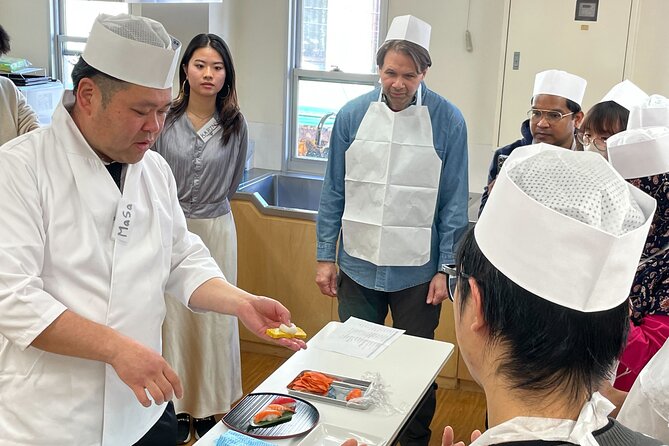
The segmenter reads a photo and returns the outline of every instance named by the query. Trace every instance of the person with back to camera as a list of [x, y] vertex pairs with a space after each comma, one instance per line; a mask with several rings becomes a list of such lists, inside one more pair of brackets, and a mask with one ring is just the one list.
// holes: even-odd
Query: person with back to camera
[[[10, 79], [0, 76], [0, 146], [15, 137], [36, 129], [40, 126], [37, 115], [27, 102], [23, 94], [16, 87]], [[7, 54], [10, 50], [10, 38], [4, 28], [0, 24], [0, 56]]]
[[541, 144], [517, 149], [505, 163], [489, 201], [476, 226], [464, 239], [457, 256], [457, 272], [454, 276], [454, 311], [456, 335], [462, 356], [474, 378], [483, 388], [486, 395], [490, 426], [472, 445], [505, 445], [577, 444], [583, 446], [608, 445], [660, 445], [658, 441], [628, 429], [607, 416], [615, 407], [596, 391], [607, 378], [625, 344], [629, 320], [627, 296], [657, 206], [652, 198], [625, 182], [601, 156], [588, 152], [573, 152]]
[[[289, 322], [291, 313], [274, 299], [252, 295], [228, 283], [198, 236], [188, 232], [171, 170], [161, 155], [149, 150], [162, 128], [171, 103], [171, 88], [181, 43], [169, 36], [160, 22], [128, 15], [109, 16], [102, 14], [94, 22], [83, 55], [73, 69], [74, 99], [69, 91], [54, 113], [53, 124], [7, 143], [0, 149], [0, 210], [6, 222], [0, 234], [0, 331], [0, 445], [175, 445], [177, 427], [172, 398], [184, 394], [178, 376], [161, 355], [161, 328], [165, 313], [166, 292], [194, 311], [213, 311], [237, 316], [251, 331], [266, 339], [265, 329]], [[302, 340], [275, 341], [294, 350], [306, 347]]]
[[[324, 295], [338, 298], [339, 320], [345, 321], [352, 316], [383, 325], [390, 307], [394, 326], [406, 330], [407, 334], [433, 339], [440, 315], [441, 303], [446, 296], [446, 272], [454, 260], [454, 246], [468, 225], [467, 212], [468, 194], [466, 125], [461, 113], [453, 104], [427, 88], [424, 79], [431, 62], [429, 51], [430, 25], [412, 16], [400, 16], [393, 20], [384, 43], [376, 53], [381, 86], [349, 102], [337, 113], [330, 141], [330, 148], [317, 219], [317, 284]], [[429, 426], [436, 405], [435, 384], [428, 391], [401, 441], [403, 445], [427, 445], [431, 434]], [[335, 259], [340, 267], [338, 276]]]
[[[179, 73], [180, 92], [167, 117], [165, 129], [156, 142], [155, 150], [163, 156], [171, 167], [177, 182], [177, 193], [190, 231], [200, 236], [229, 282], [236, 285], [237, 240], [234, 221], [230, 206], [230, 200], [242, 178], [248, 142], [247, 126], [238, 106], [234, 65], [228, 46], [219, 36], [212, 34], [199, 34], [192, 39], [182, 56]], [[227, 412], [233, 402], [242, 396], [239, 336], [237, 319], [232, 316], [213, 313], [203, 314], [193, 313], [172, 299], [168, 299], [166, 320], [163, 326], [163, 354], [181, 378], [184, 389], [184, 398], [175, 402], [179, 434], [178, 444], [187, 443], [190, 439], [191, 414], [196, 439], [205, 434], [216, 423], [213, 415]]]
[[500, 148], [495, 151], [489, 169], [487, 184], [481, 197], [479, 216], [483, 210], [501, 167], [508, 156], [517, 148], [535, 143], [545, 143], [571, 150], [581, 150], [576, 134], [584, 115], [581, 106], [587, 84], [586, 80], [578, 76], [564, 71], [551, 69], [536, 74], [528, 117], [521, 125], [522, 138], [509, 145]]

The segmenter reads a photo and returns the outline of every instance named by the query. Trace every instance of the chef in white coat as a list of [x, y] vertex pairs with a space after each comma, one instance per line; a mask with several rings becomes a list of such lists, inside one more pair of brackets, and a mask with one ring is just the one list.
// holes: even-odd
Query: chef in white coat
[[[655, 210], [655, 200], [627, 183], [602, 157], [594, 153], [567, 151], [544, 143], [517, 148], [505, 162], [486, 206], [474, 229], [465, 236], [456, 257], [456, 272], [450, 279], [454, 296], [454, 312], [456, 336], [462, 356], [472, 375], [485, 391], [490, 428], [473, 442], [472, 446], [513, 444], [540, 445], [547, 441], [592, 446], [660, 445], [658, 441], [628, 429], [607, 417], [614, 406], [595, 390], [607, 376], [624, 344], [628, 323], [628, 294]], [[445, 430], [444, 445], [452, 444], [452, 432]]]
[[[178, 61], [180, 42], [170, 37], [160, 23], [140, 17], [100, 15], [93, 26], [83, 56], [73, 70], [74, 98], [66, 96], [53, 115], [53, 125], [15, 139], [0, 148], [0, 212], [4, 218], [0, 239], [0, 445], [94, 445], [175, 444], [176, 426], [171, 398], [183, 395], [179, 379], [161, 355], [161, 327], [165, 313], [164, 293], [168, 292], [194, 311], [213, 311], [235, 315], [252, 331], [263, 337], [266, 328], [289, 322], [290, 312], [273, 299], [251, 295], [227, 283], [199, 238], [187, 231], [170, 168], [157, 153], [148, 151], [162, 127], [170, 105], [172, 80]], [[303, 342], [290, 340], [279, 343], [295, 350], [305, 347]]]

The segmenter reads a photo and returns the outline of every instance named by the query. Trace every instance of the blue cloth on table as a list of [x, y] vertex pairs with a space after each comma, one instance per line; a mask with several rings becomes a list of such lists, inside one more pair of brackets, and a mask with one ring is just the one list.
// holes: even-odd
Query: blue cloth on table
[[216, 446], [273, 446], [273, 444], [251, 437], [247, 436], [235, 431], [230, 430], [226, 432], [226, 433], [219, 437], [216, 443]]

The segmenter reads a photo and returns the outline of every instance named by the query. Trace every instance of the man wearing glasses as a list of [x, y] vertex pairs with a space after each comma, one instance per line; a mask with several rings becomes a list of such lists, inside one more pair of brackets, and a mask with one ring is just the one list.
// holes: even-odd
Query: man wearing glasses
[[527, 113], [528, 119], [523, 122], [521, 126], [522, 138], [509, 145], [500, 148], [495, 151], [489, 170], [488, 181], [481, 198], [479, 214], [482, 212], [496, 178], [503, 163], [506, 159], [516, 148], [536, 143], [545, 143], [572, 150], [582, 150], [575, 134], [584, 116], [581, 106], [587, 83], [585, 79], [570, 73], [558, 70], [549, 70], [538, 73], [535, 77], [531, 106]]

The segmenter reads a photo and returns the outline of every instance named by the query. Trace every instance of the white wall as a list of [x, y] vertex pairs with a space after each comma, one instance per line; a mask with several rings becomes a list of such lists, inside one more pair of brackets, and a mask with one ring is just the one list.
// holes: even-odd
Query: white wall
[[236, 0], [235, 15], [236, 29], [233, 38], [234, 46], [231, 46], [236, 66], [237, 84], [241, 108], [249, 124], [249, 136], [255, 144], [254, 167], [271, 169], [282, 169], [282, 164], [284, 139], [283, 131], [286, 101], [289, 13], [289, 0]]
[[[208, 5], [203, 3], [198, 3], [194, 4], [145, 4], [137, 5], [132, 12], [161, 22], [169, 32], [173, 36], [182, 42], [182, 54], [191, 39], [196, 35], [203, 32], [207, 32], [209, 21], [209, 16]], [[176, 73], [174, 83], [174, 95], [177, 95], [180, 87], [178, 84], [179, 73]]]
[[50, 58], [50, 0], [0, 0], [0, 23], [11, 37], [11, 50], [8, 56], [26, 58], [36, 67], [45, 68], [47, 76], [52, 74], [49, 70]]
[[282, 169], [283, 147], [283, 132], [286, 85], [289, 0], [224, 0], [222, 4], [141, 4], [141, 15], [155, 19], [163, 23], [169, 32], [182, 41], [184, 48], [193, 36], [206, 31], [220, 35], [231, 49], [235, 66], [240, 107], [249, 124], [249, 135], [255, 145], [254, 167], [278, 170]]
[[629, 72], [630, 79], [646, 92], [660, 94], [669, 98], [669, 41], [666, 28], [669, 18], [669, 0], [638, 0], [639, 6], [638, 23], [634, 24], [638, 30], [631, 60], [631, 66]]

